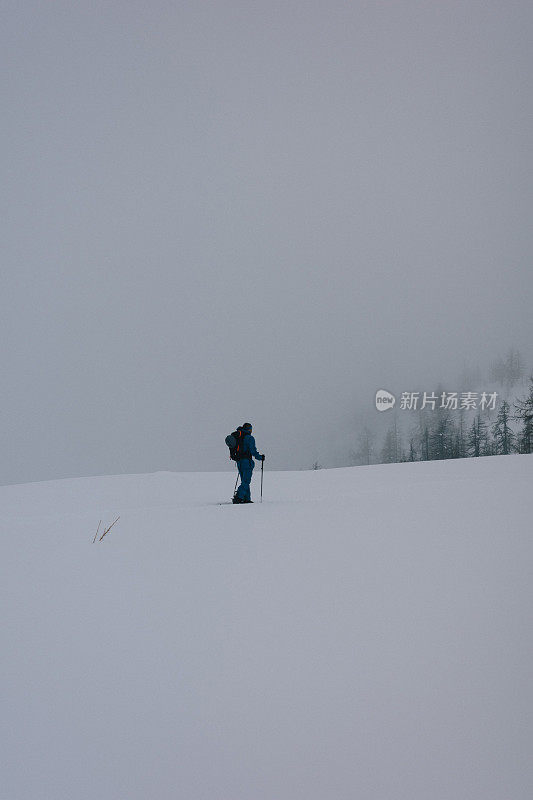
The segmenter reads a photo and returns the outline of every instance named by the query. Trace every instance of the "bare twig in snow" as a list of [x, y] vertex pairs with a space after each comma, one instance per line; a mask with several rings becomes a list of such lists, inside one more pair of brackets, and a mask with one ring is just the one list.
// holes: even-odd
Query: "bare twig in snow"
[[99, 540], [101, 542], [104, 537], [111, 529], [114, 525], [120, 518], [120, 516], [114, 520], [114, 522], [106, 529], [105, 529], [102, 535]]
[[98, 524], [98, 525], [93, 541], [94, 544], [97, 538], [100, 527], [102, 520], [100, 520]]

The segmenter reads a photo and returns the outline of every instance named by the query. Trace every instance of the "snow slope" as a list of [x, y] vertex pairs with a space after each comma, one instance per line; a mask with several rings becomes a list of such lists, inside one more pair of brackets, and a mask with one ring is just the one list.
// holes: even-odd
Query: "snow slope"
[[[4, 603], [2, 644], [3, 692], [2, 800], [443, 800], [529, 800], [533, 796], [531, 655], [532, 563], [531, 496], [533, 456], [506, 457], [290, 473], [265, 473], [265, 503], [248, 506], [216, 505], [232, 496], [232, 473], [160, 474], [67, 480], [0, 488]], [[121, 518], [101, 543], [91, 544], [99, 519], [109, 525], [118, 514]]]

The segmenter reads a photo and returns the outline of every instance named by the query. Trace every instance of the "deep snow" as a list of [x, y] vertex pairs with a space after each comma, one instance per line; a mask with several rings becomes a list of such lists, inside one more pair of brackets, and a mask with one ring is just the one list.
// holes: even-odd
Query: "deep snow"
[[[532, 559], [531, 495], [533, 456], [504, 457], [289, 473], [265, 471], [265, 503], [251, 506], [217, 505], [231, 496], [235, 476], [230, 473], [155, 474], [66, 480], [0, 488], [3, 579], [3, 800], [404, 800], [529, 800], [533, 796], [531, 655]], [[106, 525], [121, 518], [102, 542], [91, 544], [100, 518]], [[252, 487], [258, 500], [258, 469]]]

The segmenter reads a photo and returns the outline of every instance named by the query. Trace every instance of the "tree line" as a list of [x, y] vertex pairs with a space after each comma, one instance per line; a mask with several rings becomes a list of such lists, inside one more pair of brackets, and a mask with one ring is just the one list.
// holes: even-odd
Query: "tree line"
[[389, 427], [381, 438], [371, 426], [365, 425], [359, 432], [356, 446], [350, 453], [350, 463], [357, 464], [390, 463], [412, 461], [424, 461], [532, 452], [533, 442], [533, 373], [530, 377], [525, 396], [512, 397], [512, 390], [524, 377], [525, 369], [522, 357], [517, 350], [511, 349], [504, 358], [499, 358], [491, 364], [490, 377], [493, 384], [501, 387], [504, 398], [494, 409], [487, 408], [479, 409], [439, 407], [399, 412], [410, 424], [407, 429], [399, 424], [398, 415], [394, 410]]

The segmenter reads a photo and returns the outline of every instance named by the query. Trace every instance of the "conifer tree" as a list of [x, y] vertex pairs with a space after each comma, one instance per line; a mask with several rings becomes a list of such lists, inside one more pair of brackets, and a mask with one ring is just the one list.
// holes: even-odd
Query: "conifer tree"
[[487, 427], [485, 422], [482, 418], [480, 413], [478, 413], [469, 430], [468, 437], [468, 451], [471, 456], [476, 457], [487, 454], [486, 450], [487, 444]]
[[359, 436], [357, 444], [357, 449], [351, 451], [351, 459], [355, 464], [362, 465], [369, 465], [374, 463], [374, 451], [375, 435], [368, 426], [365, 426]]
[[522, 427], [519, 433], [518, 440], [518, 448], [520, 453], [531, 453], [533, 442], [533, 376], [531, 376], [528, 394], [525, 398], [516, 400], [514, 407], [515, 411], [514, 418], [522, 423]]
[[509, 424], [511, 415], [510, 408], [508, 402], [504, 400], [501, 404], [498, 412], [497, 417], [492, 429], [496, 454], [502, 454], [506, 455], [512, 452], [514, 445], [515, 434]]

